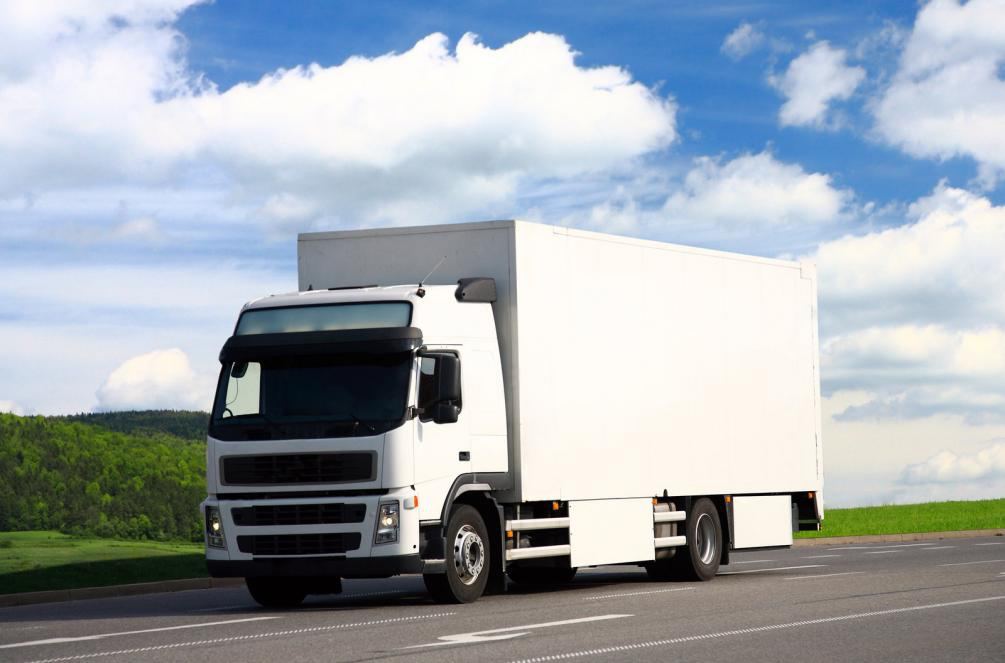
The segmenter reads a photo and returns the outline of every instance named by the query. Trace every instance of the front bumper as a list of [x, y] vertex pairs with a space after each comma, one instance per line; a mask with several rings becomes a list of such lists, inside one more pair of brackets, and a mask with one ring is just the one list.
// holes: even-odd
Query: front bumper
[[[203, 504], [203, 513], [208, 505], [219, 508], [226, 548], [206, 547], [207, 565], [210, 575], [215, 577], [256, 576], [308, 576], [383, 577], [405, 573], [421, 573], [424, 565], [419, 558], [419, 509], [409, 508], [414, 499], [414, 491], [406, 488], [390, 491], [385, 495], [297, 498], [220, 500], [210, 497]], [[366, 508], [363, 522], [301, 525], [237, 525], [232, 512], [235, 508], [260, 506], [277, 507], [303, 505], [328, 505], [337, 503]], [[241, 551], [237, 537], [340, 534], [352, 536], [359, 533], [359, 546], [336, 554], [320, 554], [315, 550], [302, 554], [253, 554]], [[374, 544], [374, 537], [379, 503], [395, 501], [399, 504], [399, 533], [397, 542]]]

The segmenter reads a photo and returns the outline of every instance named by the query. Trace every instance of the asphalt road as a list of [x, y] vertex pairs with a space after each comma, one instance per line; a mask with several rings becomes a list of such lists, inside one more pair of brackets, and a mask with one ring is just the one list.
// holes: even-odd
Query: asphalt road
[[654, 583], [635, 567], [606, 567], [581, 571], [574, 582], [562, 588], [532, 591], [515, 589], [462, 607], [431, 604], [418, 577], [406, 577], [380, 581], [346, 581], [343, 595], [311, 597], [302, 609], [282, 612], [259, 609], [242, 587], [0, 609], [0, 661], [22, 662], [92, 661], [214, 661], [269, 662], [390, 660], [395, 661], [641, 661], [693, 660], [708, 661], [1005, 661], [1005, 536], [916, 543], [843, 545], [737, 554], [711, 583]]

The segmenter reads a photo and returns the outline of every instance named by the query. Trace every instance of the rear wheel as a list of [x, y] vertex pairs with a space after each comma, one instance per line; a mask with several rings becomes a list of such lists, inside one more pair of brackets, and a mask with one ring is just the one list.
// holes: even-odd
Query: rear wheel
[[673, 575], [681, 579], [703, 581], [711, 580], [718, 570], [722, 551], [722, 531], [718, 510], [709, 498], [700, 498], [694, 503], [685, 523], [685, 534], [687, 541], [685, 549], [679, 549], [676, 555], [671, 559]]
[[308, 593], [301, 583], [294, 578], [268, 577], [247, 577], [246, 584], [249, 592], [254, 600], [262, 606], [268, 608], [291, 608], [300, 605], [306, 597]]
[[446, 574], [424, 574], [423, 578], [427, 589], [437, 602], [446, 603], [467, 603], [475, 601], [484, 593], [488, 578], [491, 564], [489, 540], [487, 529], [480, 514], [473, 506], [461, 505], [454, 510], [448, 523], [445, 549]]
[[555, 585], [569, 583], [575, 576], [578, 569], [567, 567], [524, 567], [518, 566], [508, 566], [507, 574], [512, 581], [518, 584], [531, 585]]

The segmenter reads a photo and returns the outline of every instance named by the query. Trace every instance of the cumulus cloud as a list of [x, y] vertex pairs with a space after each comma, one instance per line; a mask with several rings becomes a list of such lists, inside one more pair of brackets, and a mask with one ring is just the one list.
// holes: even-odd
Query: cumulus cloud
[[959, 329], [972, 329], [988, 323], [1005, 324], [1005, 263], [1001, 258], [1005, 253], [1005, 206], [994, 206], [988, 198], [950, 186], [943, 182], [932, 193], [911, 205], [906, 224], [858, 236], [849, 236], [821, 244], [816, 257], [820, 267], [820, 288], [828, 303], [823, 320], [826, 332], [835, 333], [856, 328], [897, 325], [906, 320], [919, 325], [954, 325]]
[[952, 451], [944, 450], [922, 462], [906, 466], [901, 475], [901, 482], [908, 484], [978, 482], [997, 479], [1005, 479], [1005, 442], [998, 442], [972, 454], [958, 454]]
[[997, 0], [972, 0], [963, 5], [951, 0], [936, 0], [921, 8], [900, 59], [898, 70], [873, 106], [878, 135], [914, 156], [944, 159], [957, 156], [970, 156], [978, 162], [985, 182], [989, 183], [1005, 169], [1005, 84], [1001, 68], [1005, 58], [1005, 4]]
[[755, 26], [744, 21], [726, 37], [721, 46], [721, 52], [734, 60], [741, 60], [751, 53], [763, 44], [765, 40], [765, 34]]
[[195, 164], [218, 171], [229, 183], [235, 198], [257, 205], [262, 215], [287, 223], [322, 217], [330, 223], [415, 222], [426, 216], [458, 215], [506, 199], [528, 178], [565, 178], [627, 165], [641, 155], [663, 148], [676, 138], [675, 104], [636, 81], [621, 67], [580, 67], [573, 50], [561, 36], [535, 32], [493, 49], [466, 33], [452, 49], [444, 34], [429, 35], [404, 52], [372, 57], [353, 57], [338, 65], [311, 64], [276, 71], [222, 91], [189, 69], [184, 57], [184, 40], [173, 24], [188, 2], [136, 1], [103, 10], [58, 11], [62, 4], [51, 5], [43, 21], [30, 15], [35, 3], [5, 3], [0, 11], [0, 43], [23, 32], [29, 37], [10, 53], [12, 64], [0, 73], [0, 148], [6, 156], [0, 169], [0, 196], [16, 196], [33, 191], [125, 181], [161, 184], [181, 181]]
[[928, 196], [911, 205], [909, 223], [897, 227], [822, 243], [815, 257], [819, 266], [824, 390], [829, 393], [850, 389], [869, 389], [871, 397], [834, 415], [837, 420], [928, 417], [938, 413], [951, 414], [973, 424], [1005, 421], [1005, 293], [1005, 206], [994, 206], [987, 198], [941, 184]]
[[103, 411], [158, 409], [179, 409], [208, 410], [212, 405], [213, 380], [211, 376], [197, 374], [193, 369], [186, 354], [179, 348], [156, 350], [128, 359], [110, 373], [97, 392], [98, 405], [96, 410]]
[[619, 187], [606, 199], [592, 206], [588, 213], [575, 212], [559, 220], [562, 224], [583, 225], [597, 230], [643, 235], [693, 243], [727, 246], [743, 238], [745, 251], [757, 250], [774, 255], [794, 247], [781, 242], [796, 242], [802, 251], [815, 244], [820, 233], [831, 231], [850, 216], [855, 201], [851, 190], [839, 188], [828, 174], [808, 172], [799, 165], [778, 160], [769, 150], [754, 154], [742, 154], [732, 159], [705, 156], [696, 158], [683, 176], [663, 178], [654, 182], [643, 180], [639, 186], [626, 185]]
[[0, 413], [8, 413], [18, 415], [23, 415], [26, 413], [24, 408], [16, 402], [9, 400], [0, 400]]
[[806, 172], [800, 165], [779, 161], [769, 151], [756, 154], [744, 154], [728, 161], [717, 158], [699, 157], [685, 177], [681, 188], [669, 196], [663, 206], [663, 211], [668, 217], [693, 220], [700, 223], [737, 224], [769, 228], [779, 228], [798, 225], [817, 225], [836, 220], [850, 201], [852, 195], [849, 191], [837, 189], [828, 174]]
[[769, 80], [786, 98], [779, 112], [779, 121], [784, 126], [805, 126], [824, 128], [834, 125], [834, 120], [829, 112], [832, 102], [848, 99], [865, 78], [866, 73], [863, 68], [846, 64], [847, 53], [844, 49], [834, 48], [825, 40], [812, 45], [807, 51], [793, 59], [784, 73], [771, 76]]

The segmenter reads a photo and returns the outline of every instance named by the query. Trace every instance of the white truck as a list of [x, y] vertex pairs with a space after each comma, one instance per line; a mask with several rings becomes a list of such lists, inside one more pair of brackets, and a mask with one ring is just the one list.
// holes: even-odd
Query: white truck
[[516, 221], [301, 234], [298, 241], [299, 292], [256, 299], [245, 306], [220, 355], [222, 367], [210, 425], [207, 451], [206, 554], [211, 576], [245, 577], [252, 596], [264, 606], [295, 606], [309, 594], [339, 592], [342, 579], [421, 573], [432, 596], [443, 602], [469, 602], [513, 583], [558, 583], [570, 580], [578, 568], [615, 564], [641, 565], [653, 578], [710, 580], [733, 551], [791, 545], [793, 530], [818, 528], [823, 516], [816, 285], [814, 266]]

